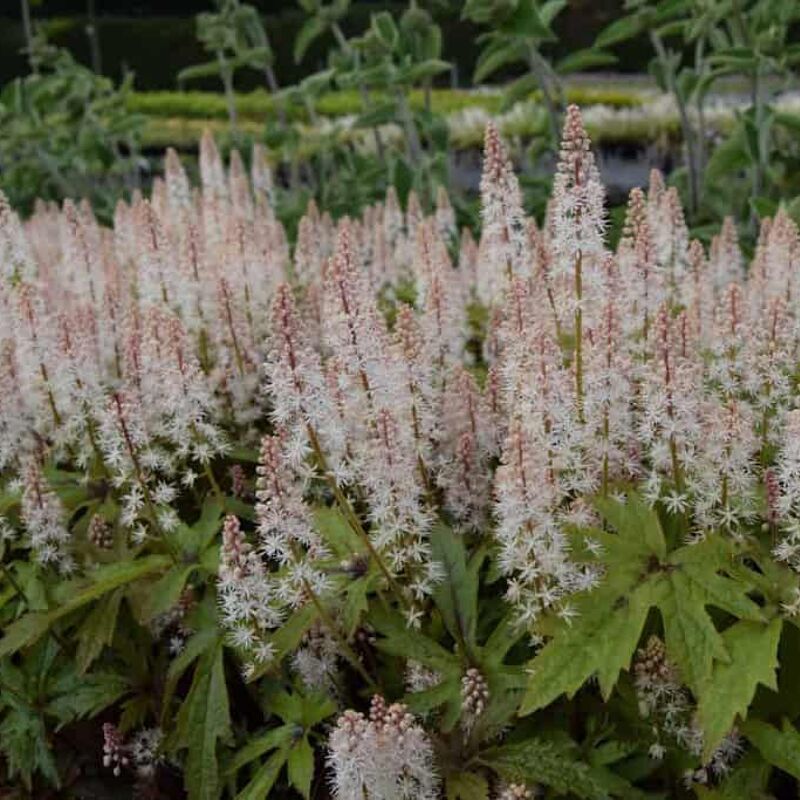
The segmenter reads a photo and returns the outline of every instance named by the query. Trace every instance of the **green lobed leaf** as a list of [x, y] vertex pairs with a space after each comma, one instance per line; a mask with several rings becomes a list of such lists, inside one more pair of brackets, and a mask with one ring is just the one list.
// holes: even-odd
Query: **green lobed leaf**
[[354, 531], [341, 512], [336, 508], [321, 506], [315, 509], [313, 513], [316, 528], [325, 542], [336, 557], [343, 560], [348, 559], [355, 555], [363, 553], [365, 548], [363, 541]]
[[800, 734], [791, 724], [788, 720], [784, 720], [781, 731], [761, 720], [752, 719], [744, 722], [740, 727], [741, 732], [758, 750], [767, 762], [800, 780]]
[[270, 796], [270, 792], [282, 769], [287, 760], [289, 753], [289, 745], [285, 745], [271, 755], [257, 771], [252, 779], [242, 791], [236, 795], [236, 800], [263, 800]]
[[123, 589], [117, 589], [110, 593], [99, 601], [97, 605], [92, 609], [84, 622], [78, 630], [76, 635], [78, 642], [76, 654], [76, 665], [81, 673], [85, 672], [91, 664], [102, 652], [104, 647], [111, 644], [116, 628], [118, 614], [123, 594]]
[[729, 662], [730, 658], [721, 635], [717, 631], [706, 609], [707, 595], [702, 586], [680, 573], [673, 573], [662, 581], [665, 589], [659, 605], [664, 625], [667, 652], [680, 671], [681, 676], [697, 696], [703, 693], [709, 682], [714, 660]]
[[598, 497], [593, 503], [606, 522], [615, 529], [626, 560], [633, 558], [645, 558], [652, 554], [662, 560], [666, 557], [667, 548], [660, 522], [656, 511], [636, 493], [630, 492], [624, 503], [614, 499]]
[[709, 683], [699, 698], [698, 715], [704, 734], [704, 756], [708, 759], [727, 733], [731, 730], [737, 715], [744, 719], [759, 683], [777, 690], [776, 671], [778, 664], [778, 647], [782, 626], [781, 618], [777, 618], [765, 625], [747, 620], [738, 621], [722, 634], [728, 652], [731, 658], [730, 664], [716, 663]]
[[498, 773], [504, 780], [534, 784], [543, 784], [559, 792], [593, 800], [602, 800], [609, 796], [591, 767], [576, 756], [575, 748], [560, 743], [533, 738], [524, 741], [490, 748], [481, 754], [480, 761]]
[[477, 615], [478, 575], [476, 569], [468, 569], [466, 552], [463, 537], [454, 533], [452, 529], [442, 523], [437, 523], [431, 531], [430, 537], [433, 560], [439, 563], [443, 573], [443, 578], [437, 585], [434, 595], [434, 599], [448, 629], [455, 639], [469, 650], [474, 646]]
[[449, 672], [460, 669], [459, 658], [435, 641], [422, 633], [409, 628], [405, 621], [398, 613], [378, 608], [374, 608], [369, 618], [376, 630], [384, 636], [375, 643], [378, 649], [391, 655], [412, 659], [441, 672]]
[[5, 628], [3, 637], [0, 641], [0, 659], [36, 642], [50, 627], [50, 617], [47, 613], [39, 612], [29, 612]]
[[[404, 697], [404, 701], [415, 714], [426, 714], [438, 708], [446, 707], [446, 718], [455, 722], [460, 715], [462, 703], [461, 688], [461, 677], [460, 672], [455, 671], [433, 686], [426, 689], [408, 694]], [[443, 729], [451, 727], [443, 723]]]
[[132, 688], [129, 682], [124, 676], [108, 672], [100, 672], [82, 676], [72, 671], [55, 683], [53, 690], [56, 695], [47, 705], [47, 711], [58, 719], [62, 726], [79, 718], [96, 716], [100, 711], [116, 702]]
[[732, 562], [733, 552], [728, 542], [720, 536], [710, 536], [704, 541], [682, 547], [670, 555], [668, 568], [661, 579], [663, 591], [658, 603], [664, 623], [667, 652], [679, 668], [683, 679], [698, 697], [704, 692], [711, 678], [712, 667], [714, 660], [729, 664], [730, 658], [726, 646], [707, 610], [707, 606], [715, 606], [740, 618], [756, 622], [763, 621], [762, 611], [746, 594], [751, 588], [740, 571], [734, 580], [723, 573]]
[[551, 30], [541, 17], [536, 0], [518, 0], [515, 10], [503, 22], [500, 27], [501, 30], [516, 37], [524, 37], [536, 40], [551, 41], [556, 38]]
[[744, 126], [740, 123], [730, 134], [727, 139], [714, 149], [707, 163], [704, 175], [707, 184], [712, 185], [725, 179], [747, 168], [751, 163], [748, 151]]
[[129, 561], [104, 565], [91, 574], [88, 581], [77, 581], [67, 586], [59, 600], [59, 607], [49, 613], [50, 620], [54, 621], [95, 600], [114, 589], [165, 570], [173, 563], [169, 556], [155, 554]]
[[225, 769], [225, 776], [233, 775], [245, 766], [271, 750], [283, 747], [291, 742], [295, 728], [294, 724], [286, 724], [271, 730], [262, 735], [250, 739], [246, 745], [237, 751]]
[[216, 628], [204, 628], [193, 634], [188, 640], [180, 652], [171, 662], [167, 674], [167, 678], [164, 691], [164, 704], [165, 711], [174, 692], [180, 678], [188, 667], [211, 649], [217, 647], [220, 641], [220, 636]]
[[168, 611], [178, 603], [189, 576], [196, 569], [196, 565], [175, 565], [156, 581], [147, 587], [147, 592], [143, 610], [144, 616], [144, 622], [148, 622], [155, 617]]
[[306, 735], [293, 744], [289, 754], [287, 764], [289, 781], [306, 800], [310, 797], [311, 786], [314, 770], [314, 753]]
[[371, 20], [371, 28], [383, 46], [390, 50], [395, 48], [399, 39], [399, 32], [396, 24], [392, 16], [389, 12], [384, 11], [373, 14]]
[[216, 748], [218, 740], [230, 736], [230, 718], [227, 689], [224, 670], [222, 645], [218, 644], [214, 649], [208, 651], [200, 660], [196, 669], [191, 689], [179, 712], [177, 726], [180, 745], [188, 749], [185, 767], [185, 782], [189, 800], [217, 800], [220, 790], [220, 779]]
[[598, 676], [603, 696], [608, 699], [621, 669], [629, 667], [631, 657], [636, 648], [650, 608], [655, 601], [657, 583], [649, 580], [626, 596], [602, 587], [589, 595], [578, 605], [579, 615], [577, 619], [553, 638], [530, 663], [529, 668], [531, 675], [528, 687], [520, 708], [520, 714], [528, 714], [546, 706], [562, 694], [572, 697], [583, 684], [593, 676]]

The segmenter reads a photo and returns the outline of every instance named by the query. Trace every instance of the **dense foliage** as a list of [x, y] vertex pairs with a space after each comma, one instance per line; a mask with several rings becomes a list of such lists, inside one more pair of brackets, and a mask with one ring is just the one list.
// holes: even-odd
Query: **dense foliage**
[[36, 199], [51, 200], [72, 196], [91, 196], [101, 211], [110, 213], [121, 191], [136, 187], [139, 173], [138, 144], [143, 121], [140, 115], [130, 112], [126, 106], [131, 80], [117, 88], [109, 80], [76, 63], [68, 52], [52, 47], [44, 39], [36, 38], [30, 51], [31, 74], [6, 84], [0, 93], [0, 185], [19, 207], [28, 212]]
[[[226, 169], [210, 136], [201, 143], [201, 186], [192, 187], [174, 151], [150, 196], [118, 202], [112, 227], [101, 227], [88, 204], [41, 205], [26, 223], [0, 202], [0, 503], [2, 542], [0, 673], [0, 742], [5, 780], [23, 796], [42, 797], [50, 785], [67, 794], [87, 774], [104, 769], [142, 797], [162, 797], [177, 782], [191, 798], [293, 796], [383, 800], [399, 798], [654, 797], [748, 798], [791, 795], [800, 780], [798, 669], [800, 455], [797, 227], [783, 211], [763, 221], [754, 258], [747, 267], [728, 220], [707, 251], [689, 237], [677, 193], [654, 172], [648, 191], [632, 191], [621, 241], [613, 252], [604, 241], [604, 195], [579, 110], [568, 108], [552, 198], [540, 224], [526, 216], [504, 144], [493, 125], [486, 130], [479, 239], [457, 231], [446, 191], [428, 211], [413, 192], [404, 210], [393, 191], [357, 216], [337, 220], [310, 204], [291, 248], [273, 207], [273, 177], [259, 148], [247, 170], [236, 152]], [[93, 746], [71, 749], [87, 718]]]

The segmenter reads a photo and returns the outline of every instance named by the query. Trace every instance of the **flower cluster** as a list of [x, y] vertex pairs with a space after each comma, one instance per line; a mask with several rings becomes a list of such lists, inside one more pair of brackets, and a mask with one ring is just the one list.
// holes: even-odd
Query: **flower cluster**
[[[458, 240], [451, 206], [443, 189], [430, 216], [412, 192], [404, 210], [395, 191], [357, 218], [335, 221], [310, 203], [292, 252], [271, 204], [272, 182], [262, 149], [255, 149], [250, 176], [235, 151], [227, 169], [210, 136], [201, 142], [201, 190], [194, 191], [174, 151], [150, 196], [119, 203], [111, 230], [100, 225], [86, 204], [42, 205], [27, 223], [2, 203], [0, 237], [13, 265], [0, 287], [0, 466], [20, 475], [24, 485], [23, 519], [38, 560], [72, 569], [69, 536], [55, 498], [36, 466], [47, 458], [100, 472], [119, 497], [122, 535], [137, 543], [177, 529], [179, 502], [200, 485], [230, 481], [231, 495], [244, 497], [252, 485], [242, 469], [215, 476], [213, 463], [237, 444], [262, 449], [256, 487], [258, 514], [255, 549], [238, 568], [223, 558], [221, 576], [227, 621], [262, 619], [266, 631], [288, 611], [327, 591], [326, 556], [307, 503], [321, 492], [336, 503], [386, 579], [402, 592], [410, 623], [418, 623], [442, 572], [431, 556], [430, 527], [441, 514], [458, 529], [494, 535], [509, 599], [529, 627], [549, 608], [569, 619], [572, 596], [596, 584], [598, 572], [572, 562], [566, 530], [592, 520], [583, 497], [635, 482], [649, 500], [681, 516], [692, 541], [718, 528], [737, 538], [761, 515], [776, 533], [775, 557], [797, 567], [800, 490], [794, 354], [798, 346], [797, 225], [782, 211], [763, 223], [752, 264], [746, 269], [733, 223], [727, 219], [708, 252], [689, 236], [676, 192], [654, 171], [647, 190], [632, 190], [622, 237], [614, 251], [604, 241], [604, 193], [579, 110], [569, 107], [551, 204], [540, 224], [525, 215], [508, 153], [495, 126], [487, 126], [481, 194], [483, 227], [477, 244], [468, 230]], [[237, 569], [270, 587], [245, 592], [227, 577]], [[474, 345], [476, 307], [487, 319], [478, 349]], [[89, 538], [99, 547], [111, 543], [97, 521]], [[400, 301], [411, 284], [414, 302]]]
[[376, 695], [372, 700], [368, 718], [359, 712], [348, 710], [340, 716], [328, 742], [328, 761], [332, 774], [331, 782], [334, 796], [343, 800], [358, 800], [363, 797], [378, 798], [382, 800], [433, 800], [438, 797], [439, 782], [434, 763], [432, 746], [426, 734], [403, 705], [398, 703], [388, 705], [382, 696]]
[[[235, 150], [226, 165], [209, 135], [200, 145], [200, 187], [193, 188], [175, 152], [167, 153], [164, 178], [117, 206], [111, 226], [102, 225], [87, 204], [42, 205], [24, 222], [0, 198], [0, 451], [4, 504], [0, 536], [42, 572], [88, 573], [122, 553], [188, 566], [191, 583], [174, 608], [149, 620], [152, 633], [176, 654], [188, 639], [189, 609], [212, 594], [202, 575], [215, 582], [218, 617], [248, 677], [290, 666], [303, 686], [336, 696], [355, 672], [369, 680], [381, 642], [372, 601], [428, 634], [444, 577], [453, 566], [439, 536], [446, 525], [490, 576], [527, 646], [572, 623], [584, 594], [604, 580], [602, 558], [583, 560], [574, 544], [581, 529], [597, 524], [592, 498], [638, 494], [670, 520], [670, 548], [716, 536], [733, 549], [766, 537], [780, 573], [773, 608], [800, 615], [800, 590], [791, 593], [800, 565], [800, 286], [798, 226], [784, 210], [763, 221], [750, 265], [729, 219], [708, 248], [691, 238], [676, 191], [655, 171], [647, 188], [631, 191], [620, 240], [613, 248], [605, 235], [604, 192], [580, 111], [568, 108], [552, 197], [543, 220], [528, 218], [509, 154], [495, 126], [486, 127], [480, 233], [458, 232], [454, 210], [443, 188], [427, 206], [413, 191], [402, 201], [395, 189], [356, 216], [335, 220], [310, 202], [292, 245], [273, 205], [272, 178], [261, 147], [253, 151], [249, 173]], [[438, 792], [431, 740], [409, 712], [376, 696], [369, 715], [346, 711], [331, 734], [329, 761], [338, 797], [426, 798]], [[671, 739], [699, 760], [702, 747], [693, 698], [655, 639], [638, 656], [633, 676], [643, 713], [655, 726], [654, 757]], [[478, 736], [504, 698], [488, 666], [458, 641], [458, 677], [411, 658], [403, 665], [408, 689], [438, 696], [454, 688], [463, 736]], [[209, 509], [227, 514], [213, 552], [194, 552], [193, 521], [205, 497], [200, 529]], [[692, 780], [716, 779], [739, 751], [734, 732]], [[109, 728], [105, 758], [114, 770], [142, 760]], [[529, 797], [534, 787], [493, 786], [504, 797]], [[287, 621], [293, 636], [277, 635]]]

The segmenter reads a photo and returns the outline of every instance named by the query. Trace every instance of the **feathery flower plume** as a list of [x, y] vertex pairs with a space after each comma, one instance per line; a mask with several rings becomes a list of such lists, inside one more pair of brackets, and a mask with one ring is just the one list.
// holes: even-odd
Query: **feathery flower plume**
[[218, 592], [222, 625], [228, 630], [232, 644], [246, 654], [244, 670], [246, 676], [252, 673], [258, 665], [268, 661], [273, 657], [274, 649], [268, 637], [268, 632], [282, 622], [281, 605], [278, 601], [276, 583], [269, 578], [264, 564], [258, 554], [247, 541], [237, 518], [230, 515], [225, 517], [218, 573]]
[[502, 292], [508, 279], [516, 275], [528, 276], [530, 272], [530, 257], [527, 228], [518, 181], [511, 165], [508, 154], [495, 125], [489, 121], [486, 128], [484, 143], [484, 160], [481, 181], [481, 217], [483, 226], [481, 236], [477, 288], [479, 299], [487, 305], [491, 304]]
[[74, 570], [75, 564], [69, 548], [71, 537], [65, 522], [65, 514], [58, 497], [48, 486], [36, 461], [31, 458], [25, 469], [21, 508], [21, 517], [37, 560], [44, 565], [53, 565], [63, 572], [69, 573]]
[[559, 160], [553, 186], [552, 214], [553, 246], [558, 255], [557, 268], [562, 275], [572, 277], [573, 288], [566, 311], [573, 320], [575, 343], [574, 360], [576, 411], [580, 422], [585, 422], [584, 403], [584, 368], [583, 361], [585, 304], [592, 301], [596, 295], [600, 269], [599, 257], [603, 254], [604, 206], [604, 191], [578, 107], [570, 104], [566, 113]]
[[303, 497], [303, 482], [293, 472], [283, 453], [285, 442], [281, 436], [267, 436], [262, 439], [256, 487], [256, 519], [261, 551], [267, 560], [276, 563], [280, 569], [270, 577], [275, 582], [275, 598], [291, 610], [303, 605], [312, 593], [318, 596], [327, 592], [328, 579], [315, 563], [330, 555], [314, 527], [310, 510]]

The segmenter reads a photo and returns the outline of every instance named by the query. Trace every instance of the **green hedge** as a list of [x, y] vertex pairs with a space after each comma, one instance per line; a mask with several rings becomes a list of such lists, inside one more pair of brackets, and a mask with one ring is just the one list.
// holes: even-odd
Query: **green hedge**
[[[223, 95], [215, 92], [186, 91], [133, 92], [128, 103], [130, 110], [157, 118], [227, 119], [227, 106]], [[472, 107], [483, 108], [492, 113], [500, 112], [501, 96], [499, 91], [480, 90], [436, 89], [432, 93], [432, 107], [435, 113], [447, 114]], [[567, 87], [567, 100], [583, 105], [602, 104], [618, 108], [638, 106], [642, 101], [642, 91], [610, 85], [601, 87], [573, 86]], [[237, 110], [241, 119], [263, 121], [275, 111], [275, 101], [262, 88], [248, 93], [238, 93], [236, 101]], [[331, 117], [360, 113], [362, 109], [359, 94], [353, 91], [334, 91], [323, 97], [317, 103], [318, 114]], [[422, 91], [414, 91], [411, 98], [412, 106], [421, 110], [425, 104]], [[296, 119], [303, 119], [306, 113], [299, 107], [294, 107], [291, 112]]]

